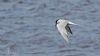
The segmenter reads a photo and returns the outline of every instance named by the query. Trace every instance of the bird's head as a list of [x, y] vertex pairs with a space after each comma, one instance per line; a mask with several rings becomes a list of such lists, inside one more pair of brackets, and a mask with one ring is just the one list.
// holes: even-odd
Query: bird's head
[[62, 24], [73, 25], [78, 25], [70, 21], [63, 19], [58, 19], [57, 21], [56, 19], [56, 24]]

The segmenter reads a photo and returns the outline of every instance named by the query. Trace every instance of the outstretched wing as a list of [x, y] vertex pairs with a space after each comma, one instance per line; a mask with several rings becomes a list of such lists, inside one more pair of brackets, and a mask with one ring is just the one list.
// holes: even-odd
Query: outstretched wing
[[65, 28], [68, 32], [72, 34], [72, 32], [68, 24], [67, 26], [66, 24]]

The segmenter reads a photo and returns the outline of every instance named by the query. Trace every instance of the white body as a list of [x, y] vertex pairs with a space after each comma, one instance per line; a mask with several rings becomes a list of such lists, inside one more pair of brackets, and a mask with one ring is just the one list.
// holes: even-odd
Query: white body
[[69, 25], [73, 25], [71, 24], [76, 25], [78, 24], [75, 24], [67, 20], [61, 19], [60, 19], [56, 21], [56, 25], [58, 30], [65, 40], [68, 42], [68, 37], [69, 37], [68, 33], [71, 33], [72, 34], [71, 30], [69, 26]]
[[65, 40], [68, 41], [68, 33], [66, 29], [65, 28], [65, 27], [67, 23], [63, 22], [59, 24], [57, 24], [57, 26], [58, 30]]

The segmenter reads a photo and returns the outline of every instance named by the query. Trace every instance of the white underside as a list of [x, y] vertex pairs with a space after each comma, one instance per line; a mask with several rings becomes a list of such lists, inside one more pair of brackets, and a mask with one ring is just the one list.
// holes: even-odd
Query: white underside
[[68, 41], [68, 34], [65, 28], [65, 25], [58, 24], [57, 26], [58, 30], [65, 40]]

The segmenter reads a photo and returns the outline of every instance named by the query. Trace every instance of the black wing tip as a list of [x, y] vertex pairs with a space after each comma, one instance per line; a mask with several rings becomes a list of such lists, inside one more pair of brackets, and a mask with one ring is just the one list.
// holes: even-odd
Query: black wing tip
[[69, 33], [74, 34], [72, 32]]
[[73, 34], [71, 29], [70, 29], [69, 25], [65, 25], [67, 26], [65, 27], [67, 31], [71, 34]]

